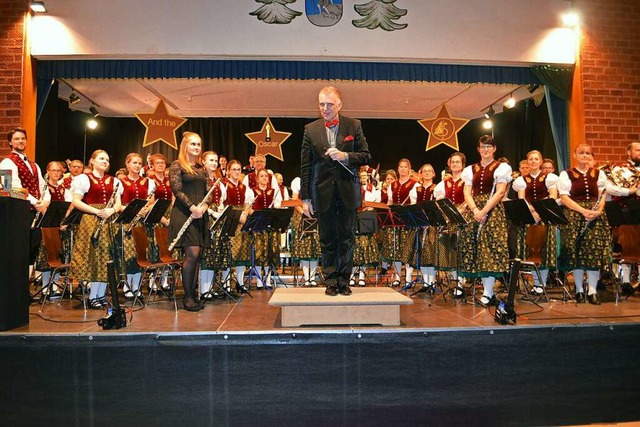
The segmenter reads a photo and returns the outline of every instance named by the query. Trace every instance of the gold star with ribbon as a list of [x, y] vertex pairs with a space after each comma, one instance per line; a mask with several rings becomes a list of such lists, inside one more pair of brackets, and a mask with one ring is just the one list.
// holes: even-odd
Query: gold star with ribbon
[[153, 113], [134, 113], [137, 118], [146, 128], [143, 145], [145, 147], [159, 141], [163, 141], [168, 145], [177, 150], [177, 145], [175, 131], [188, 120], [178, 116], [174, 116], [169, 113], [165, 102], [161, 98], [158, 102]]
[[445, 144], [457, 151], [459, 150], [459, 146], [457, 134], [469, 121], [468, 119], [455, 118], [451, 117], [445, 104], [443, 104], [440, 110], [435, 118], [418, 120], [418, 122], [429, 134], [425, 152], [441, 144]]
[[280, 132], [276, 130], [271, 122], [270, 118], [267, 118], [264, 123], [261, 130], [257, 132], [245, 133], [245, 136], [253, 142], [256, 147], [255, 155], [270, 155], [279, 160], [284, 162], [281, 146], [292, 133], [286, 132]]

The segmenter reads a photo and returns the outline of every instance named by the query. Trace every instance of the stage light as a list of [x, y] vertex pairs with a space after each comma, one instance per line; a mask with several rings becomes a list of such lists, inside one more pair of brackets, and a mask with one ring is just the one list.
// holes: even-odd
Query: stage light
[[74, 92], [73, 92], [69, 95], [69, 99], [68, 100], [70, 104], [77, 104], [79, 101], [80, 103], [80, 97]]
[[579, 24], [579, 19], [578, 15], [574, 12], [569, 12], [562, 15], [562, 21], [564, 26], [569, 27], [575, 27]]
[[484, 121], [482, 125], [484, 129], [488, 129], [486, 130], [492, 129], [493, 126], [492, 121], [493, 120], [488, 119]]
[[491, 119], [491, 118], [495, 113], [495, 111], [491, 105], [485, 113], [484, 112], [484, 117], [487, 119]]
[[44, 1], [35, 1], [35, 0], [30, 2], [30, 8], [33, 12], [38, 13], [45, 13], [47, 12]]
[[516, 104], [516, 101], [512, 93], [510, 96], [503, 104], [505, 108], [509, 109], [513, 108]]
[[[86, 164], [87, 139], [87, 129], [91, 130], [95, 130], [97, 128], [98, 124], [98, 123], [95, 119], [91, 118], [86, 121], [84, 133], [83, 152], [83, 163]], [[96, 108], [92, 106], [91, 108]]]
[[94, 118], [99, 116], [99, 112], [95, 106], [93, 104], [89, 109]]
[[88, 119], [86, 123], [86, 127], [89, 129], [94, 130], [97, 128], [98, 124], [98, 122], [94, 119]]

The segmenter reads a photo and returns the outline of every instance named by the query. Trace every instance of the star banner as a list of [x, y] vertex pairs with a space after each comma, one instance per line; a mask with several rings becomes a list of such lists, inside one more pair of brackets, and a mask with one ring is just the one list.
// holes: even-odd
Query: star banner
[[146, 128], [143, 144], [143, 148], [161, 140], [171, 147], [177, 150], [177, 145], [175, 131], [188, 120], [178, 116], [174, 116], [169, 113], [165, 102], [161, 98], [158, 102], [153, 113], [134, 113], [137, 118]]
[[459, 146], [457, 134], [468, 122], [468, 119], [455, 118], [451, 117], [445, 104], [443, 104], [440, 110], [435, 118], [418, 120], [418, 122], [429, 134], [425, 152], [441, 144], [445, 144], [457, 151], [459, 150]]
[[255, 155], [270, 155], [279, 160], [284, 162], [281, 146], [292, 133], [286, 132], [280, 132], [276, 130], [271, 122], [270, 118], [267, 118], [264, 123], [261, 130], [257, 132], [245, 133], [245, 136], [252, 141], [256, 148]]

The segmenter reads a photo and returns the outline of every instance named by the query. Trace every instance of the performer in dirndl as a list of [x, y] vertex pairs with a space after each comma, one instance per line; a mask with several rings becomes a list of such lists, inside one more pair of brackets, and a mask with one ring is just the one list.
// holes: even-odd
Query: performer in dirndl
[[[449, 173], [445, 175], [442, 181], [435, 186], [434, 193], [434, 198], [437, 200], [448, 198], [462, 216], [467, 212], [467, 206], [464, 197], [464, 182], [461, 178], [462, 172], [466, 164], [466, 156], [460, 152], [454, 152], [449, 157], [447, 164]], [[458, 282], [453, 291], [454, 298], [462, 298], [464, 295], [464, 289], [458, 280], [458, 238], [459, 228], [453, 224], [448, 224], [445, 230], [438, 235], [437, 246], [436, 269], [444, 271], [449, 271], [452, 279], [456, 282]]]
[[[423, 279], [423, 286], [429, 288], [435, 281], [435, 257], [436, 253], [435, 248], [437, 234], [435, 226], [428, 226], [418, 229], [420, 244], [420, 269]], [[416, 203], [432, 200], [436, 185], [433, 181], [435, 176], [435, 171], [430, 164], [424, 164], [419, 171], [419, 178], [420, 176], [419, 186], [415, 186], [412, 190], [415, 194]], [[416, 254], [412, 263], [417, 264], [417, 247], [414, 251]]]
[[576, 302], [585, 303], [585, 297], [583, 283], [585, 270], [587, 274], [588, 289], [587, 298], [590, 304], [600, 305], [596, 290], [601, 270], [611, 262], [611, 249], [610, 244], [611, 238], [610, 229], [604, 212], [606, 176], [604, 172], [595, 168], [589, 167], [593, 152], [588, 144], [579, 144], [574, 152], [575, 167], [561, 172], [557, 184], [557, 189], [565, 209], [565, 214], [570, 223], [560, 226], [561, 236], [561, 250], [558, 264], [561, 270], [572, 271], [575, 285]]
[[[400, 273], [403, 263], [405, 266], [405, 286], [410, 285], [412, 278], [413, 268], [411, 265], [414, 255], [414, 245], [416, 230], [408, 229], [402, 227], [398, 227], [394, 230], [391, 226], [382, 230], [382, 257], [389, 261], [393, 262], [395, 270], [392, 286], [396, 286], [400, 285]], [[398, 180], [390, 184], [387, 188], [388, 205], [407, 205], [416, 203], [416, 199], [411, 197], [411, 190], [419, 184], [410, 177], [411, 171], [411, 164], [408, 159], [404, 158], [398, 162]]]
[[[122, 210], [135, 199], [147, 199], [154, 191], [155, 183], [152, 179], [141, 176], [141, 171], [143, 167], [143, 159], [141, 155], [137, 153], [130, 153], [126, 156], [125, 163], [127, 171], [127, 175], [121, 179], [123, 186], [123, 192], [121, 198]], [[135, 245], [132, 234], [119, 232], [117, 239], [124, 247], [124, 261], [126, 270], [127, 282], [124, 286], [124, 297], [128, 299], [133, 299], [137, 293], [139, 299], [143, 298], [139, 289], [141, 278], [141, 269], [137, 262], [137, 257]], [[146, 215], [148, 208], [144, 207], [141, 212], [142, 216]], [[129, 224], [122, 224], [122, 228], [126, 228]], [[116, 257], [123, 257], [122, 251]]]
[[[75, 208], [85, 213], [82, 217], [76, 235], [71, 260], [71, 276], [78, 281], [85, 281], [90, 283], [89, 308], [101, 309], [106, 306], [105, 294], [108, 280], [107, 262], [113, 260], [113, 242], [118, 230], [115, 224], [110, 223], [108, 219], [121, 209], [121, 203], [122, 183], [116, 178], [107, 174], [109, 167], [109, 155], [103, 150], [95, 150], [89, 161], [92, 172], [79, 175], [73, 180], [72, 187], [73, 199], [72, 203]], [[97, 241], [92, 242], [92, 235], [100, 228]]]
[[497, 301], [494, 295], [494, 286], [496, 277], [503, 277], [508, 268], [507, 224], [503, 205], [500, 203], [506, 192], [507, 186], [511, 180], [511, 167], [506, 163], [495, 161], [496, 144], [494, 138], [488, 135], [484, 135], [478, 140], [477, 149], [480, 155], [480, 162], [466, 167], [460, 175], [465, 184], [464, 191], [465, 201], [469, 210], [467, 217], [471, 224], [461, 231], [459, 241], [460, 272], [466, 277], [480, 277], [484, 288], [483, 295], [478, 302], [484, 306], [494, 305]]
[[[527, 175], [522, 175], [514, 180], [512, 187], [518, 193], [518, 198], [526, 200], [536, 223], [540, 222], [540, 217], [530, 202], [549, 198], [558, 199], [558, 194], [556, 184], [559, 177], [553, 173], [542, 173], [541, 168], [543, 158], [541, 152], [537, 150], [532, 150], [527, 155], [528, 167], [529, 171]], [[548, 226], [540, 263], [539, 270], [542, 281], [538, 278], [537, 274], [533, 274], [534, 282], [534, 286], [531, 292], [534, 295], [541, 295], [544, 293], [543, 289], [546, 285], [549, 269], [556, 267], [557, 261], [557, 247], [556, 230], [554, 226]], [[518, 247], [523, 247], [525, 242], [519, 242]], [[522, 240], [524, 236], [519, 232], [520, 240]]]
[[[249, 289], [244, 285], [244, 274], [247, 266], [251, 265], [251, 241], [247, 233], [241, 232], [241, 228], [246, 221], [252, 202], [253, 204], [254, 194], [252, 190], [244, 185], [240, 180], [242, 169], [240, 162], [236, 160], [230, 160], [227, 165], [227, 178], [220, 183], [221, 195], [221, 202], [225, 207], [232, 206], [243, 208], [243, 212], [240, 218], [240, 222], [234, 236], [230, 239], [231, 249], [231, 263], [235, 266], [237, 284], [236, 287], [239, 292], [245, 292]], [[229, 278], [230, 269], [226, 269], [223, 275], [223, 282], [227, 283]]]

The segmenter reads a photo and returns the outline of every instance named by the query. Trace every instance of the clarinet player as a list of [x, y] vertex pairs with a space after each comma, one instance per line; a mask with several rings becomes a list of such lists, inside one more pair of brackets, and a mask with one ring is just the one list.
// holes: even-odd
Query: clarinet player
[[185, 222], [191, 216], [193, 220], [174, 246], [182, 248], [184, 255], [182, 278], [184, 289], [183, 306], [185, 310], [194, 312], [198, 311], [203, 307], [195, 300], [196, 272], [203, 248], [208, 247], [210, 243], [210, 236], [208, 230], [207, 203], [201, 203], [207, 194], [207, 176], [204, 167], [200, 162], [202, 143], [199, 135], [192, 132], [184, 132], [180, 146], [178, 159], [171, 164], [169, 171], [169, 177], [171, 188], [176, 199], [172, 210], [169, 227], [169, 241], [173, 242]]

